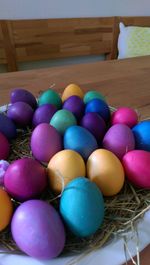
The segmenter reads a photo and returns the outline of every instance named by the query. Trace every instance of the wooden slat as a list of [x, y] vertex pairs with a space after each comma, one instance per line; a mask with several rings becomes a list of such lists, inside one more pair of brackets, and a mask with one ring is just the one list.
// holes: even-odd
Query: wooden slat
[[0, 24], [0, 64], [7, 64], [6, 55], [4, 45], [3, 32], [2, 34], [1, 22]]

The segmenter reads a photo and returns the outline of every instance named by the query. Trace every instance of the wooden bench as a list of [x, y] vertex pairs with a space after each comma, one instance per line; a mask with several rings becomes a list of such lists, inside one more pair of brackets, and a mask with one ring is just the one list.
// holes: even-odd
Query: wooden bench
[[54, 59], [88, 55], [88, 56], [105, 54], [107, 59], [113, 59], [117, 58], [117, 42], [119, 31], [119, 22], [122, 21], [127, 25], [131, 25], [150, 26], [150, 17], [100, 17], [96, 18], [74, 18], [52, 19], [17, 20], [0, 20], [0, 64], [6, 64], [9, 71], [18, 71], [18, 62], [24, 62]]

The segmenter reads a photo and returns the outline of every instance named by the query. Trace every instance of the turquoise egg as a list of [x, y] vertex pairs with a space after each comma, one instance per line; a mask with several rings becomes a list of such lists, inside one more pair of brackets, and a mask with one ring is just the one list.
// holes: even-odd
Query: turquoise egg
[[135, 138], [135, 145], [136, 149], [144, 150], [146, 151], [150, 151], [150, 120], [147, 120], [143, 121], [138, 124], [132, 128], [133, 133]]
[[39, 96], [38, 101], [38, 105], [40, 106], [44, 104], [50, 104], [54, 105], [57, 109], [60, 109], [62, 105], [62, 101], [61, 98], [57, 92], [51, 89], [49, 89], [45, 91]]
[[60, 202], [60, 212], [66, 225], [72, 233], [79, 237], [85, 237], [93, 235], [100, 227], [103, 221], [104, 215], [104, 204], [103, 197], [101, 192], [95, 183], [84, 177], [80, 177], [71, 181], [65, 188], [61, 197]]
[[104, 100], [105, 102], [105, 98], [100, 92], [96, 91], [88, 91], [84, 96], [83, 100], [85, 104], [86, 104], [93, 99], [97, 98], [100, 99]]

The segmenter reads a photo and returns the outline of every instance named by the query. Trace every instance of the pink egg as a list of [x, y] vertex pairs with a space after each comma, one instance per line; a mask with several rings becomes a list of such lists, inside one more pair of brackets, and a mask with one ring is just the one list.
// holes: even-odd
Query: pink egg
[[0, 160], [3, 159], [4, 159], [4, 160], [8, 158], [10, 150], [10, 145], [6, 137], [7, 136], [4, 136], [0, 131]]
[[135, 185], [142, 188], [149, 189], [150, 189], [150, 152], [141, 150], [135, 150], [128, 152], [123, 158], [122, 162], [125, 170], [126, 176], [128, 179], [130, 181]]
[[103, 139], [103, 147], [108, 150], [112, 152], [120, 159], [129, 151], [134, 149], [135, 147], [135, 142], [134, 137], [132, 131], [127, 125], [121, 124], [115, 124], [108, 130]]
[[38, 160], [44, 162], [49, 162], [49, 161], [53, 155], [61, 150], [62, 150], [62, 139], [59, 133], [54, 127], [49, 124], [45, 123], [40, 123], [33, 131], [31, 137], [31, 149], [34, 157]]
[[131, 108], [127, 107], [121, 107], [119, 108], [112, 114], [111, 119], [111, 124], [113, 125], [118, 123], [125, 124], [129, 127], [131, 128], [137, 124], [138, 122], [138, 116], [135, 110]]

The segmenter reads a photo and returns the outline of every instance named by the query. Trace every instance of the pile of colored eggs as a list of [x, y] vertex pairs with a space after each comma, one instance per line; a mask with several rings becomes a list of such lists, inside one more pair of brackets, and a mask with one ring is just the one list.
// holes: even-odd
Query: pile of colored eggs
[[[84, 94], [80, 87], [74, 84], [70, 84], [65, 89], [61, 97], [56, 91], [49, 89], [40, 95], [37, 102], [35, 98], [29, 91], [22, 89], [15, 89], [11, 92], [10, 99], [11, 103], [6, 114], [0, 112], [0, 228], [2, 232], [11, 222], [11, 231], [13, 239], [21, 250], [30, 256], [40, 259], [50, 259], [59, 255], [63, 250], [66, 238], [66, 226], [76, 237], [87, 237], [93, 235], [101, 226], [104, 216], [104, 201], [103, 196], [113, 196], [120, 192], [124, 184], [125, 177], [135, 185], [141, 188], [150, 189], [150, 121], [143, 121], [138, 123], [137, 113], [133, 109], [126, 107], [120, 107], [112, 115], [103, 95], [96, 91], [90, 91]], [[30, 146], [33, 158], [25, 157], [14, 161], [10, 164], [6, 161], [9, 157], [11, 140], [17, 137], [17, 128], [25, 128], [29, 125], [32, 129], [30, 142]], [[47, 187], [56, 195], [61, 194], [59, 205], [59, 211], [39, 197]], [[21, 202], [15, 210], [11, 199]]]

